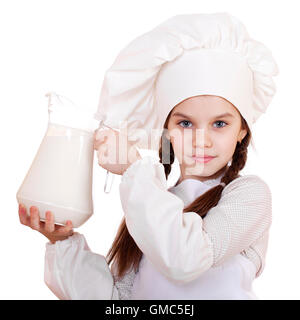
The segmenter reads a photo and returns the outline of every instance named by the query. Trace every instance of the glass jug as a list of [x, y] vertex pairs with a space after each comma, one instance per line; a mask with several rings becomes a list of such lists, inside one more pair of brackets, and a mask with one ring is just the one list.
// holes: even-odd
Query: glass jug
[[[93, 162], [94, 152], [93, 139], [94, 131], [99, 123], [89, 113], [78, 107], [70, 100], [53, 92], [46, 94], [48, 98], [48, 110], [49, 114], [47, 130], [29, 170], [17, 193], [17, 201], [24, 204], [29, 212], [30, 206], [36, 206], [39, 210], [41, 221], [45, 221], [45, 215], [46, 211], [50, 211], [54, 214], [55, 224], [65, 225], [67, 220], [71, 220], [74, 228], [78, 227], [93, 215], [92, 183], [93, 173]], [[108, 170], [105, 185], [105, 191], [106, 193], [107, 180], [110, 176]]]

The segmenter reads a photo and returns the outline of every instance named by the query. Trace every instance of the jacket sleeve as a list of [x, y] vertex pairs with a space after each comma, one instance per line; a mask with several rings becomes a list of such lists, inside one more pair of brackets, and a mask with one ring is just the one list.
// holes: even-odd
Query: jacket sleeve
[[119, 300], [119, 294], [117, 288], [114, 284], [114, 279], [109, 267], [104, 256], [91, 252], [83, 235], [75, 232], [70, 238], [60, 241], [58, 241], [54, 244], [46, 243], [44, 278], [45, 283], [49, 288], [59, 299], [66, 300]]
[[124, 211], [127, 228], [132, 237], [148, 259], [156, 266], [165, 277], [176, 283], [181, 284], [194, 280], [211, 267], [221, 263], [227, 258], [242, 251], [263, 234], [270, 224], [269, 191], [264, 182], [255, 176], [246, 183], [236, 180], [244, 178], [238, 178], [224, 188], [221, 199], [216, 207], [212, 208], [203, 220], [196, 212], [187, 212], [183, 214], [184, 204], [181, 199], [168, 191], [163, 165], [149, 155], [134, 162], [123, 174], [119, 188], [122, 206]]
[[223, 263], [226, 258], [236, 254], [241, 253], [249, 258], [256, 266], [257, 271], [256, 277], [261, 274], [265, 264], [265, 258], [269, 235], [269, 230], [272, 223], [272, 196], [271, 191], [268, 186], [262, 179], [255, 175], [245, 175], [234, 180], [223, 189], [222, 196], [217, 206], [211, 209], [203, 221], [203, 229], [209, 236], [214, 245], [214, 265], [217, 266]]

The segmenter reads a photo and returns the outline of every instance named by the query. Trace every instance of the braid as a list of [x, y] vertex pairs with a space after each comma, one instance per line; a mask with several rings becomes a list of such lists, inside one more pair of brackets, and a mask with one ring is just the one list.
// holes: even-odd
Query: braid
[[159, 152], [160, 163], [162, 163], [163, 164], [165, 173], [166, 179], [168, 179], [168, 175], [170, 174], [172, 165], [174, 163], [175, 157], [175, 156], [172, 144], [171, 144], [169, 139], [166, 136], [166, 130], [164, 130], [161, 138]]
[[230, 166], [221, 180], [222, 183], [223, 181], [226, 185], [238, 177], [239, 172], [243, 169], [246, 163], [247, 157], [247, 148], [249, 144], [249, 137], [248, 139], [249, 134], [248, 133], [241, 143], [238, 142], [235, 151], [233, 155], [231, 164]]

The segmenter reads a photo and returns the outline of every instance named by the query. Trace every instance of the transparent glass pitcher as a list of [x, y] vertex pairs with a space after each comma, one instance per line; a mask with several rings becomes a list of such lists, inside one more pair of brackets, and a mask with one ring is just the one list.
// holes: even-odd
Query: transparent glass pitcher
[[[30, 206], [36, 206], [39, 210], [41, 221], [45, 221], [45, 215], [46, 211], [51, 211], [54, 215], [56, 224], [65, 225], [67, 220], [71, 220], [75, 228], [83, 224], [93, 213], [92, 185], [93, 173], [93, 161], [94, 155], [93, 138], [95, 129], [100, 128], [102, 124], [97, 121], [88, 113], [81, 108], [77, 107], [73, 102], [66, 98], [53, 92], [46, 94], [48, 98], [48, 107], [49, 117], [47, 130], [29, 170], [17, 193], [17, 201], [24, 204], [29, 212]], [[107, 175], [105, 185], [105, 193], [107, 185], [107, 179], [114, 176], [107, 171]]]

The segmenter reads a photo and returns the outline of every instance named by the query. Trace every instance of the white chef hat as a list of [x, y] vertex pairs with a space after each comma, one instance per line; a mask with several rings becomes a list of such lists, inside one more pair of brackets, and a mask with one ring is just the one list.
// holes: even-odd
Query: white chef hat
[[276, 91], [276, 87], [272, 77], [278, 74], [278, 68], [269, 49], [261, 43], [250, 38], [245, 27], [238, 19], [227, 13], [215, 13], [211, 14], [186, 14], [174, 16], [150, 31], [138, 37], [128, 44], [119, 54], [112, 65], [106, 72], [102, 86], [98, 110], [95, 115], [96, 119], [113, 128], [120, 129], [125, 124], [129, 140], [138, 140], [137, 147], [158, 150], [160, 137], [166, 117], [176, 104], [190, 97], [200, 95], [215, 95], [225, 98], [237, 108], [246, 121], [251, 130], [252, 125], [267, 108]]

